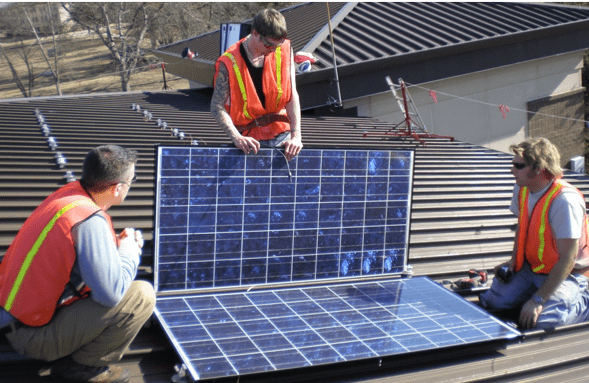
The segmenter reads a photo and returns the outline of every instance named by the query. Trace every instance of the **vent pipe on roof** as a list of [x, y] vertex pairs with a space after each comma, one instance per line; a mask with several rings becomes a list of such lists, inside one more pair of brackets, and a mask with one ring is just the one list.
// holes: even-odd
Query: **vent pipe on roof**
[[331, 18], [329, 8], [329, 3], [326, 1], [328, 19], [329, 33], [330, 33], [332, 52], [333, 64], [337, 91], [337, 95], [338, 99], [336, 100], [329, 100], [329, 104], [333, 105], [338, 108], [342, 107], [342, 100], [340, 86], [339, 82], [339, 78], [336, 59], [335, 48], [331, 23]]

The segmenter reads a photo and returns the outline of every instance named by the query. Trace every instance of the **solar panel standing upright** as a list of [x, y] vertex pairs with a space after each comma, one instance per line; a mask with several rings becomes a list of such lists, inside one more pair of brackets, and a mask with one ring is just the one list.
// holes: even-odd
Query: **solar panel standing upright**
[[246, 155], [236, 148], [158, 147], [154, 245], [155, 257], [155, 283], [158, 296], [155, 313], [194, 380], [251, 374], [388, 356], [439, 347], [515, 337], [518, 332], [426, 278], [403, 278], [411, 273], [407, 262], [413, 164], [413, 151], [305, 149], [289, 163], [279, 149], [261, 149], [257, 155]]

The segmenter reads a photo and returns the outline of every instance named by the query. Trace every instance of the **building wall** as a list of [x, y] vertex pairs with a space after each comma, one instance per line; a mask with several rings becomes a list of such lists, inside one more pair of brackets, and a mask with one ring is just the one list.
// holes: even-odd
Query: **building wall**
[[[583, 121], [584, 119], [584, 88], [566, 92], [535, 100], [528, 102], [528, 109], [531, 113], [528, 114], [528, 132], [530, 137], [544, 137], [548, 139], [558, 147], [561, 155], [561, 166], [565, 166], [573, 156], [584, 156], [585, 129]], [[566, 116], [570, 119], [564, 119], [553, 116]]]
[[[410, 79], [404, 79], [420, 115], [429, 133], [452, 136], [463, 141], [507, 152], [510, 144], [519, 142], [529, 136], [528, 129], [528, 102], [567, 92], [582, 90], [581, 70], [583, 65], [583, 51], [579, 51], [471, 74], [413, 86]], [[346, 102], [344, 108], [358, 107], [358, 115], [376, 118], [394, 123], [403, 122], [403, 116], [391, 92], [386, 92], [381, 94]], [[504, 119], [498, 105], [506, 105], [509, 109]], [[429, 90], [436, 91], [437, 104], [430, 96]], [[393, 74], [391, 78], [397, 84], [398, 80]]]

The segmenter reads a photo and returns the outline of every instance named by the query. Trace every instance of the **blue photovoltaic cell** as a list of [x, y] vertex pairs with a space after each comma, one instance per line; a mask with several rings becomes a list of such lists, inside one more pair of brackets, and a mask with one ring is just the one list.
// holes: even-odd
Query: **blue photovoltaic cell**
[[487, 341], [514, 338], [521, 333], [425, 277], [415, 278], [277, 289], [272, 290], [185, 296], [158, 297], [155, 312], [194, 380], [242, 375], [380, 357]]
[[237, 148], [159, 147], [158, 154], [155, 236], [155, 282], [158, 291], [169, 291], [359, 277], [403, 273], [406, 269], [413, 158], [413, 151], [365, 150], [333, 150], [305, 149], [289, 163], [278, 149], [262, 149], [255, 155], [246, 155]]

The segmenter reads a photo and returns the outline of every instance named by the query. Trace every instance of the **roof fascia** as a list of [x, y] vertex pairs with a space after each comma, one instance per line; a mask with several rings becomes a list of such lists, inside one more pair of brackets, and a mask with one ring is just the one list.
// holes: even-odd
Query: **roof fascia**
[[[400, 77], [409, 82], [417, 84], [468, 74], [542, 58], [587, 49], [589, 45], [589, 20], [582, 22], [525, 34], [505, 36], [501, 38], [477, 41], [456, 46], [434, 49], [338, 67], [339, 81], [343, 102], [388, 91], [388, 86], [383, 78], [390, 76], [395, 79]], [[297, 75], [297, 90], [300, 96], [302, 109], [326, 106], [328, 95], [335, 97], [336, 92], [333, 68], [318, 70]]]
[[207, 60], [201, 60], [196, 58], [192, 59], [186, 59], [176, 54], [172, 54], [162, 51], [153, 51], [154, 55], [166, 63], [166, 71], [170, 73], [199, 83], [211, 87], [213, 86], [213, 80], [215, 73], [215, 64]]

